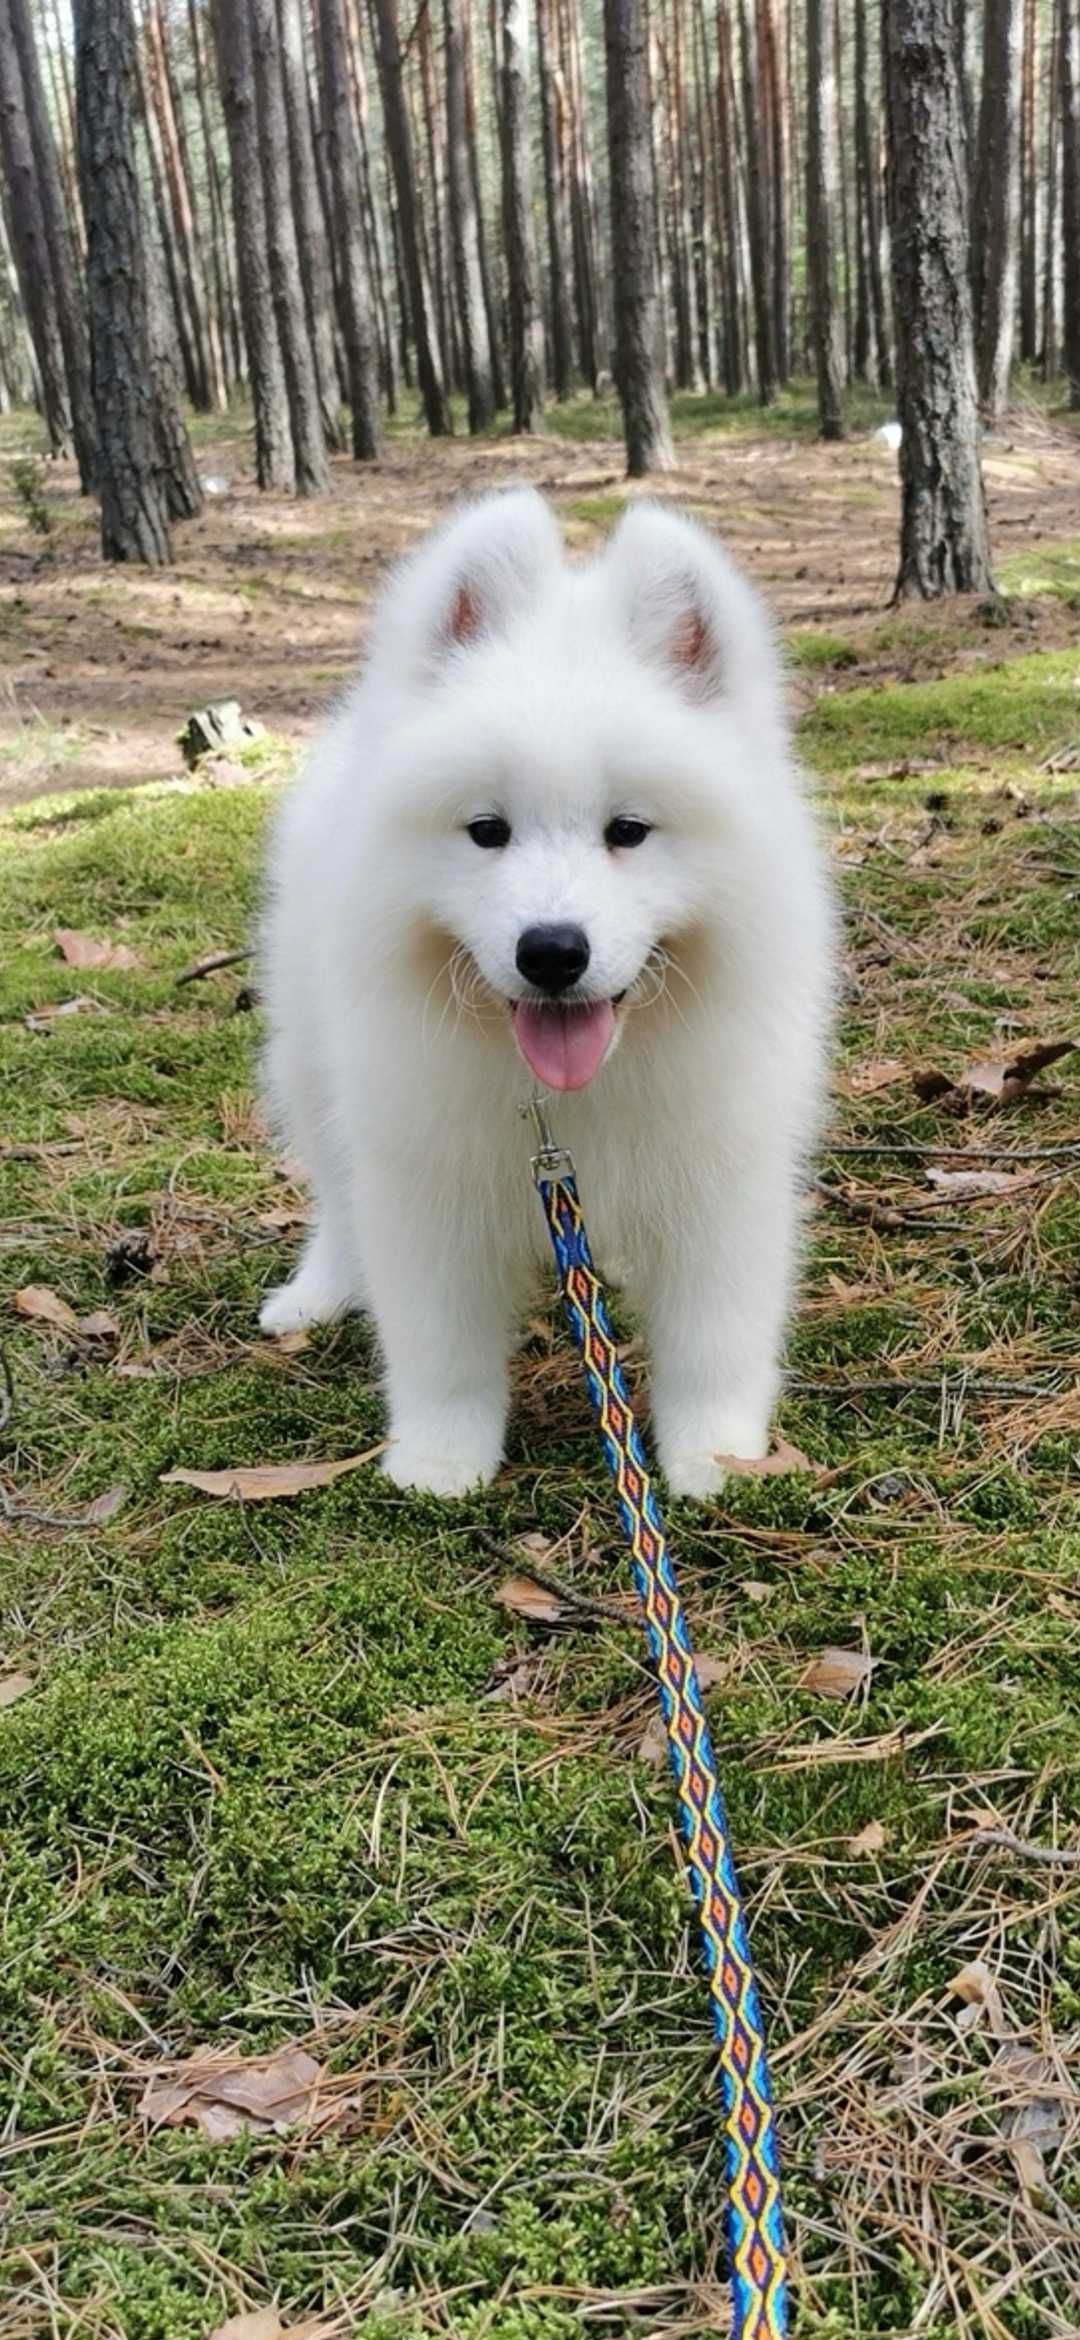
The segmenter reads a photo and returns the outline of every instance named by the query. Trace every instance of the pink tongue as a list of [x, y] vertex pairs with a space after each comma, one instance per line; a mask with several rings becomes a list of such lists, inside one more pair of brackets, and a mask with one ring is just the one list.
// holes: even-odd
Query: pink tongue
[[556, 1092], [581, 1089], [591, 1081], [601, 1065], [613, 1034], [615, 1018], [611, 1001], [603, 1000], [584, 1006], [566, 1008], [529, 1001], [517, 1002], [513, 1012], [514, 1035], [521, 1055], [541, 1083]]

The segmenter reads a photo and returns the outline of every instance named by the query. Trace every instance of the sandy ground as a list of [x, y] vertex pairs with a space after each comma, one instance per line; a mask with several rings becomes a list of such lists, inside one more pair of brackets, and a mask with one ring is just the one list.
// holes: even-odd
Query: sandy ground
[[[166, 779], [182, 771], [175, 733], [193, 707], [230, 696], [288, 743], [302, 742], [356, 659], [370, 600], [386, 561], [410, 544], [460, 493], [529, 478], [556, 498], [573, 544], [588, 546], [626, 493], [619, 444], [549, 437], [429, 443], [419, 436], [394, 440], [380, 464], [363, 470], [337, 458], [331, 497], [308, 502], [260, 494], [253, 484], [246, 438], [233, 423], [219, 441], [203, 437], [199, 470], [219, 485], [199, 519], [175, 529], [175, 566], [159, 572], [105, 566], [98, 557], [96, 519], [64, 464], [46, 467], [51, 533], [34, 535], [0, 463], [0, 802], [17, 802], [48, 790]], [[775, 434], [754, 436], [717, 431], [679, 441], [679, 467], [651, 488], [709, 518], [764, 588], [784, 626], [839, 630], [859, 648], [859, 680], [881, 669], [904, 672], [895, 647], [876, 642], [893, 581], [898, 517], [895, 456], [867, 433], [836, 448]], [[1080, 538], [1080, 448], [1069, 430], [1028, 411], [985, 459], [994, 557]], [[1020, 611], [1014, 630], [1024, 644], [1076, 638], [1080, 620], [1055, 602]], [[919, 658], [933, 666], [935, 612], [926, 617]], [[938, 671], [957, 653], [942, 631]]]

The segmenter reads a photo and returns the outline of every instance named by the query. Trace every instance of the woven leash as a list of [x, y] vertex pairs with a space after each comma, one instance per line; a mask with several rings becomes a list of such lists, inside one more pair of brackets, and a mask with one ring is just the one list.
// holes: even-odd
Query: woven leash
[[761, 2014], [727, 1826], [689, 1633], [646, 1458], [617, 1356], [603, 1292], [588, 1249], [572, 1157], [552, 1141], [541, 1102], [530, 1106], [539, 1141], [532, 1168], [548, 1223], [567, 1318], [583, 1367], [617, 1501], [656, 1680], [678, 1801], [679, 1821], [700, 1922], [713, 2028], [717, 2040], [726, 2150], [726, 2226], [733, 2310], [731, 2340], [782, 2340], [788, 2330], [787, 2273], [775, 2128]]

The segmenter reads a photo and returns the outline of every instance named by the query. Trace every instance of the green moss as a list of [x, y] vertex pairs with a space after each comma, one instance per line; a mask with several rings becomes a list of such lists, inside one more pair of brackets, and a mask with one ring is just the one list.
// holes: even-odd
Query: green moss
[[[284, 1189], [237, 1102], [253, 1088], [257, 1018], [233, 1013], [234, 973], [176, 991], [184, 965], [249, 933], [269, 790], [52, 799], [0, 824], [0, 1051], [5, 1143], [53, 1150], [0, 1161], [5, 1287], [47, 1282], [81, 1312], [109, 1306], [120, 1342], [102, 1350], [10, 1315], [3, 1343], [15, 1394], [2, 1463], [12, 1501], [74, 1520], [110, 1485], [128, 1497], [107, 1525], [9, 1532], [0, 1551], [0, 1665], [29, 1672], [34, 1691], [0, 1714], [0, 2122], [6, 2136], [0, 2287], [20, 2299], [44, 2254], [62, 2318], [133, 2340], [198, 2340], [244, 2296], [308, 2314], [346, 2301], [365, 2340], [569, 2340], [598, 2301], [620, 2331], [667, 2298], [708, 2300], [720, 2252], [721, 2144], [711, 2053], [670, 1834], [667, 1778], [637, 1754], [653, 1706], [635, 1623], [569, 1616], [554, 1635], [512, 1618], [494, 1597], [517, 1535], [563, 1537], [562, 1572], [609, 1599], [626, 1588], [616, 1518], [577, 1381], [551, 1391], [524, 1358], [508, 1473], [486, 1494], [456, 1506], [400, 1496], [370, 1465], [294, 1502], [242, 1508], [162, 1481], [171, 1469], [362, 1453], [382, 1431], [370, 1338], [359, 1323], [319, 1333], [295, 1356], [268, 1355], [255, 1330], [259, 1291], [286, 1268], [291, 1242], [265, 1220]], [[919, 2121], [982, 2107], [980, 2049], [942, 2013], [949, 1976], [1008, 1932], [1007, 2012], [1024, 2037], [1074, 2024], [1080, 1997], [1078, 1898], [1055, 1876], [1050, 1930], [1044, 1871], [941, 1850], [969, 1806], [994, 1800], [1026, 1837], [1073, 1840], [1080, 1769], [1075, 1513], [1065, 1494], [1075, 1433], [1055, 1407], [980, 1401], [964, 1370], [1063, 1388], [1074, 1343], [1069, 1282], [1080, 1217], [1066, 1182], [969, 1210], [930, 1195], [918, 1166], [841, 1155], [819, 1197], [781, 1424], [819, 1470], [733, 1480], [715, 1504], [672, 1506], [671, 1527], [699, 1647], [725, 1664], [708, 1697], [778, 2058], [789, 2202], [805, 2271], [801, 2327], [824, 2340], [867, 2334], [926, 2330], [930, 2274], [892, 2217], [918, 2137], [895, 2093], [898, 2058], [952, 2044]], [[807, 743], [833, 773], [824, 811], [867, 842], [847, 877], [852, 970], [842, 1063], [893, 1054], [954, 1069], [1001, 1044], [998, 1017], [1020, 1010], [1051, 1031], [1076, 991], [1069, 832], [1055, 784], [1030, 768], [1043, 739], [1069, 731], [1075, 663], [1063, 658], [827, 700], [807, 724]], [[226, 2142], [136, 2123], [147, 2068], [204, 2044], [254, 2051], [313, 2033], [322, 2060], [357, 2077], [362, 2111], [349, 2133]], [[934, 2215], [955, 2267], [978, 2262], [984, 2287], [1004, 2278], [1016, 2183], [1006, 2162], [969, 2172], [943, 2150], [934, 2166]], [[833, 1140], [958, 1143], [969, 1133], [902, 1083], [839, 1105]], [[920, 860], [926, 784], [856, 779], [855, 770], [929, 740], [950, 743], [941, 864]], [[1004, 816], [984, 835], [989, 772], [973, 783], [958, 749], [1023, 756], [1026, 792], [1054, 825]], [[827, 1704], [805, 1681], [807, 1664], [831, 1644], [873, 1656], [862, 1709]], [[50, 942], [59, 921], [130, 943], [135, 970], [74, 976]], [[994, 2308], [1009, 2340], [1029, 2340], [1062, 2301], [1041, 2261]], [[118, 1229], [153, 1231], [156, 1272], [113, 1287], [106, 1266]], [[1061, 1139], [1071, 1127], [1067, 1062], [1060, 1102], [1017, 1112], [1017, 1142]], [[80, 991], [96, 1008], [33, 1032], [25, 1016]], [[869, 1227], [850, 1196], [892, 1198], [900, 1224]], [[844, 641], [805, 635], [799, 663], [837, 665]], [[577, 515], [602, 525], [619, 499], [594, 498]], [[854, 1849], [871, 1822], [885, 1833], [875, 1857]], [[832, 2249], [839, 2201], [854, 2255]]]

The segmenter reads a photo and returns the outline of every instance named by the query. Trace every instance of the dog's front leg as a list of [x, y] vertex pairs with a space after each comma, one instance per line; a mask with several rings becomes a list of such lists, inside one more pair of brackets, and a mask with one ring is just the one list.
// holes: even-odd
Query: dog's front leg
[[366, 1280], [384, 1358], [390, 1442], [382, 1468], [399, 1485], [453, 1497], [491, 1479], [501, 1461], [508, 1400], [508, 1363], [513, 1318], [505, 1263], [470, 1218], [448, 1221], [444, 1208], [434, 1216], [407, 1217], [385, 1196], [367, 1223], [377, 1225], [379, 1239], [365, 1250]]
[[674, 1494], [702, 1497], [718, 1490], [724, 1481], [723, 1455], [754, 1459], [768, 1450], [770, 1418], [779, 1387], [781, 1346], [792, 1278], [796, 1211], [793, 1189], [764, 1163], [759, 1177], [734, 1180], [698, 1195], [654, 1262], [646, 1301], [652, 1360], [652, 1415], [659, 1460]]

